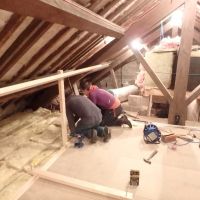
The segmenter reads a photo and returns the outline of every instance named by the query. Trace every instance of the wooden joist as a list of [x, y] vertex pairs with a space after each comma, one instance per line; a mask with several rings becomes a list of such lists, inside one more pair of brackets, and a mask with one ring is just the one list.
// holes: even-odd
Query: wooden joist
[[81, 180], [59, 174], [53, 172], [41, 170], [37, 169], [38, 170], [33, 170], [33, 175], [39, 176], [39, 177], [49, 181], [57, 183], [74, 188], [89, 192], [89, 193], [93, 193], [97, 194], [114, 199], [123, 199], [132, 200], [133, 196], [132, 193], [116, 189], [108, 187], [101, 185], [96, 184]]
[[168, 121], [171, 125], [175, 123], [175, 118], [180, 118], [178, 123], [181, 125], [185, 125], [185, 121], [187, 116], [187, 107], [185, 99], [186, 99], [186, 93], [188, 81], [188, 77], [190, 65], [190, 61], [191, 51], [194, 33], [194, 28], [196, 15], [197, 5], [197, 0], [187, 0], [185, 4], [185, 9], [182, 28], [181, 35], [181, 40], [178, 58], [175, 86], [174, 91], [174, 97], [172, 102], [170, 105]]
[[70, 77], [87, 72], [88, 72], [92, 73], [110, 66], [110, 63], [104, 63], [102, 64], [77, 70], [69, 71], [62, 74], [53, 75], [48, 77], [42, 78], [35, 80], [22, 83], [14, 85], [1, 88], [0, 89], [0, 97], [2, 97], [11, 94], [21, 91], [36, 87], [42, 86], [42, 85], [54, 82], [64, 78]]
[[64, 0], [19, 0], [21, 1], [15, 0], [8, 0], [0, 2], [0, 8], [6, 10], [19, 14], [23, 16], [29, 16], [46, 21], [54, 23], [62, 24], [69, 27], [74, 27], [80, 30], [86, 30], [92, 32], [98, 33], [104, 35], [109, 35], [115, 37], [121, 37], [124, 33], [124, 29], [117, 25], [96, 14], [82, 6], [72, 1], [68, 0], [62, 1]]

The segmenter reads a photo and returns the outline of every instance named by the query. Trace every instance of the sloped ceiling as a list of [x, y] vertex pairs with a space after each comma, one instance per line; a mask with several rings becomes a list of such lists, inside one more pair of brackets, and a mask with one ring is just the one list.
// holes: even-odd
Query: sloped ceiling
[[[121, 40], [118, 38], [109, 41], [107, 40], [112, 38], [96, 33], [93, 33], [76, 28], [48, 22], [28, 16], [24, 16], [8, 11], [0, 10], [0, 87], [48, 75], [55, 73], [60, 69], [67, 70], [76, 69], [90, 66], [91, 64], [100, 63], [108, 59], [122, 58], [114, 64], [118, 66], [134, 55], [127, 50], [129, 49], [118, 48], [118, 54], [113, 55], [112, 46], [116, 45]], [[126, 34], [129, 30], [129, 28], [136, 24], [165, 1], [161, 0], [83, 0], [75, 0], [74, 2], [83, 7], [124, 28]], [[152, 24], [150, 20], [151, 27], [145, 24], [144, 25], [148, 27], [150, 35], [148, 34], [144, 35], [147, 43], [152, 42], [159, 38], [160, 32], [160, 23]], [[196, 34], [196, 40], [198, 41], [200, 37], [198, 37], [199, 23], [199, 13], [197, 17]], [[109, 56], [104, 56], [108, 49], [108, 51]], [[172, 27], [167, 27], [167, 31], [170, 31]], [[167, 0], [167, 2], [175, 3], [173, 1]], [[177, 2], [185, 2], [183, 1], [177, 0]], [[126, 36], [130, 38], [130, 33]], [[102, 72], [99, 73], [103, 76]], [[143, 24], [140, 24], [141, 28]]]

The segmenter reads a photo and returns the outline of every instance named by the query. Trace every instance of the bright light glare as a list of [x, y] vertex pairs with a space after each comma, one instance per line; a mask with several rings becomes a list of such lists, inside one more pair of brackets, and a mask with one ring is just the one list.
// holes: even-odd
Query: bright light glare
[[111, 41], [115, 39], [115, 38], [110, 36], [106, 36], [105, 38], [104, 36], [104, 40], [105, 44], [109, 44]]
[[140, 38], [138, 38], [134, 40], [131, 42], [131, 47], [135, 49], [140, 50], [144, 47], [144, 43], [143, 45]]
[[174, 12], [171, 17], [170, 23], [172, 26], [179, 27], [179, 29], [182, 25], [183, 12], [180, 10], [178, 10]]

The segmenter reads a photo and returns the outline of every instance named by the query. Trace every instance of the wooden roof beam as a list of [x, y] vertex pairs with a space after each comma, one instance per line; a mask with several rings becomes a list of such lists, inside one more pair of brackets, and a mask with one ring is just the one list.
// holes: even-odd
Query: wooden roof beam
[[178, 58], [177, 68], [176, 72], [176, 76], [174, 92], [174, 97], [172, 102], [170, 105], [168, 120], [169, 123], [174, 124], [185, 125], [185, 121], [187, 116], [187, 114], [186, 93], [188, 81], [188, 77], [190, 65], [190, 61], [191, 51], [194, 33], [194, 28], [196, 15], [197, 7], [197, 0], [187, 0], [185, 4], [185, 9], [182, 28], [181, 35], [181, 40]]
[[159, 5], [157, 6], [148, 13], [140, 20], [133, 24], [125, 33], [126, 34], [110, 48], [106, 51], [103, 52], [102, 55], [97, 58], [94, 63], [100, 63], [108, 59], [112, 56], [112, 54], [120, 50], [134, 39], [138, 37], [142, 37], [147, 33], [148, 33], [152, 26], [153, 26], [158, 23], [167, 16], [185, 3], [185, 0], [178, 0], [174, 1], [168, 0], [161, 0]]
[[24, 0], [8, 0], [4, 1], [1, 1], [0, 5], [0, 9], [2, 9], [17, 13], [23, 16], [31, 16], [35, 18], [54, 23], [62, 24], [70, 27], [74, 27], [80, 30], [84, 30], [104, 35], [107, 35], [119, 38], [124, 34], [124, 29], [121, 27], [109, 21], [93, 12], [78, 4], [69, 0]]

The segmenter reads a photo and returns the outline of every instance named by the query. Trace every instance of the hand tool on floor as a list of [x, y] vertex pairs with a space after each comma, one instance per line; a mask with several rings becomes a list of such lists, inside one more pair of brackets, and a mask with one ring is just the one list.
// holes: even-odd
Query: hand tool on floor
[[130, 170], [130, 179], [129, 184], [132, 185], [139, 185], [139, 177], [140, 173], [139, 170]]
[[144, 160], [146, 163], [151, 164], [151, 163], [150, 159], [154, 157], [157, 153], [159, 151], [155, 150], [149, 155], [149, 156], [146, 160], [144, 157]]
[[146, 123], [144, 127], [143, 134], [144, 132], [143, 138], [145, 142], [145, 143], [150, 144], [158, 144], [160, 143], [161, 133], [157, 127], [157, 126], [151, 123]]

